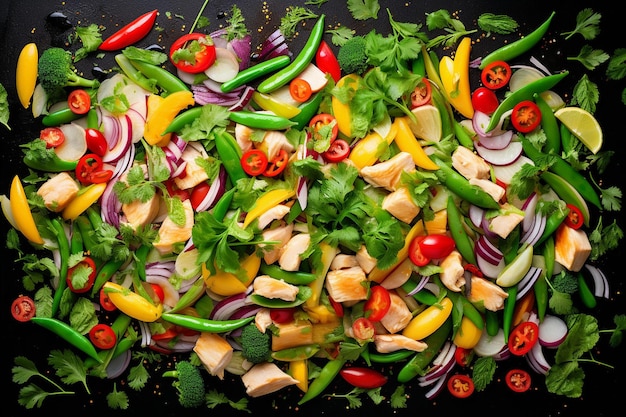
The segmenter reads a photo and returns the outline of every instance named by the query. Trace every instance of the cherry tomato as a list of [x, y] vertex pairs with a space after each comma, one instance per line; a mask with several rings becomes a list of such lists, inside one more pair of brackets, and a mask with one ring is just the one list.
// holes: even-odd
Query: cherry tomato
[[307, 101], [311, 97], [312, 93], [311, 87], [308, 81], [301, 78], [295, 78], [290, 82], [289, 89], [291, 97], [298, 102], [302, 103]]
[[352, 326], [352, 330], [356, 339], [363, 340], [368, 340], [372, 339], [375, 333], [375, 329], [373, 323], [368, 319], [364, 317], [359, 317], [353, 322]]
[[325, 161], [333, 163], [342, 161], [348, 157], [350, 153], [350, 146], [345, 140], [341, 139], [335, 139], [330, 145], [330, 147], [326, 151], [322, 153], [322, 156]]
[[447, 387], [450, 393], [454, 396], [458, 398], [466, 398], [470, 396], [474, 391], [475, 387], [472, 378], [467, 375], [461, 374], [457, 374], [450, 376], [447, 383]]
[[104, 310], [109, 311], [114, 311], [118, 308], [111, 301], [106, 292], [102, 289], [101, 289], [99, 293], [99, 297], [100, 305]]
[[177, 186], [173, 179], [169, 179], [164, 182], [165, 185], [169, 195], [172, 197], [177, 197], [182, 201], [184, 201], [190, 198], [190, 194], [189, 191], [181, 189]]
[[196, 210], [197, 208], [202, 202], [208, 193], [210, 188], [210, 183], [203, 181], [195, 186], [192, 190], [190, 196], [190, 201], [193, 209]]
[[370, 295], [364, 306], [364, 311], [368, 319], [373, 322], [380, 321], [388, 312], [391, 306], [391, 298], [387, 289], [380, 285], [371, 286]]
[[472, 94], [471, 99], [473, 108], [476, 110], [489, 115], [493, 114], [498, 106], [499, 105], [499, 101], [494, 91], [488, 88], [484, 87], [478, 87]]
[[378, 371], [367, 367], [352, 366], [340, 369], [340, 374], [345, 381], [355, 387], [365, 389], [373, 389], [381, 387], [386, 383], [388, 379], [385, 375]]
[[81, 261], [68, 270], [66, 281], [71, 291], [75, 293], [84, 293], [90, 290], [93, 286], [96, 276], [96, 265], [92, 258], [85, 256]]
[[409, 257], [412, 262], [417, 266], [424, 266], [430, 263], [431, 259], [425, 256], [422, 252], [419, 244], [421, 240], [423, 240], [425, 236], [416, 236], [411, 242], [409, 246]]
[[56, 127], [48, 127], [41, 130], [40, 134], [40, 138], [46, 142], [46, 148], [52, 148], [60, 146], [65, 141], [65, 137], [63, 132], [60, 128]]
[[161, 303], [163, 303], [165, 296], [163, 288], [159, 285], [154, 283], [150, 283], [150, 284], [152, 291]]
[[533, 101], [525, 100], [515, 105], [511, 114], [511, 122], [516, 130], [521, 133], [529, 133], [539, 126], [541, 121], [541, 113], [539, 108]]
[[21, 295], [12, 302], [11, 311], [13, 318], [21, 322], [26, 322], [35, 316], [36, 311], [36, 307], [34, 302], [29, 296]]
[[507, 85], [511, 77], [512, 73], [509, 64], [503, 61], [494, 61], [483, 69], [481, 73], [481, 80], [484, 86], [491, 89], [499, 89]]
[[508, 371], [505, 377], [505, 381], [507, 385], [512, 391], [517, 392], [524, 392], [528, 390], [531, 386], [531, 378], [530, 374], [526, 371], [521, 369], [512, 369]]
[[108, 149], [108, 144], [103, 134], [100, 130], [92, 128], [85, 128], [85, 134], [87, 146], [90, 151], [101, 157], [104, 156]]
[[329, 296], [329, 301], [334, 310], [337, 317], [343, 317], [344, 313], [342, 304], [336, 301]]
[[418, 242], [421, 253], [426, 257], [432, 259], [442, 259], [449, 255], [456, 247], [454, 239], [447, 235], [439, 234], [428, 234]]
[[265, 153], [258, 149], [252, 149], [247, 151], [242, 155], [241, 160], [241, 164], [243, 169], [248, 175], [255, 176], [263, 174], [266, 169], [268, 165], [268, 159]]
[[331, 143], [337, 138], [339, 132], [337, 122], [333, 115], [326, 113], [321, 113], [316, 115], [310, 120], [309, 125], [311, 132], [313, 141], [325, 140]]
[[270, 161], [269, 161], [267, 166], [263, 173], [264, 176], [269, 177], [275, 177], [282, 173], [288, 164], [289, 160], [289, 155], [285, 149], [281, 149], [277, 155]]
[[90, 110], [91, 104], [91, 98], [88, 92], [82, 89], [75, 89], [70, 92], [68, 96], [68, 105], [70, 109], [73, 113], [81, 115], [86, 114]]
[[567, 208], [569, 209], [569, 213], [565, 219], [565, 224], [569, 227], [574, 228], [572, 229], [577, 229], [581, 228], [584, 222], [584, 218], [580, 209], [576, 206], [572, 204], [567, 204]]
[[100, 183], [108, 181], [112, 177], [113, 173], [111, 170], [103, 169], [103, 163], [101, 157], [94, 153], [89, 153], [80, 158], [75, 169], [76, 177], [81, 183], [85, 185], [95, 183]]
[[170, 49], [170, 60], [180, 70], [190, 73], [199, 73], [204, 71], [210, 67], [216, 61], [216, 51], [214, 43], [210, 36], [200, 33], [192, 33], [181, 36], [173, 43]]
[[325, 41], [321, 41], [321, 42], [316, 53], [315, 60], [316, 66], [322, 71], [331, 75], [331, 76], [336, 83], [341, 77], [341, 69], [336, 57], [329, 45]]
[[280, 324], [288, 323], [293, 322], [294, 318], [295, 308], [271, 308], [270, 311], [270, 317], [273, 322]]
[[117, 341], [117, 337], [114, 330], [108, 325], [103, 323], [99, 323], [94, 326], [89, 332], [89, 337], [91, 341], [97, 348], [102, 349], [110, 349], [115, 346]]
[[516, 326], [511, 333], [508, 340], [508, 346], [511, 353], [517, 356], [522, 356], [532, 349], [534, 345], [538, 340], [539, 331], [536, 323], [529, 321], [525, 321]]
[[472, 361], [474, 354], [474, 350], [460, 347], [457, 346], [455, 352], [455, 359], [456, 363], [460, 366], [465, 367], [469, 366]]
[[411, 94], [411, 109], [430, 103], [431, 101], [432, 87], [430, 81], [426, 78], [422, 78]]

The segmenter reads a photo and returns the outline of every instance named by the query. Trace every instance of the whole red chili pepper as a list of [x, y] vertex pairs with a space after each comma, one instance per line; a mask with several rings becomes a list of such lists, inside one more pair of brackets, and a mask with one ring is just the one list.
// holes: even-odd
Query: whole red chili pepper
[[122, 49], [137, 42], [143, 38], [149, 33], [153, 26], [159, 10], [155, 9], [140, 16], [123, 27], [106, 39], [100, 44], [99, 49], [105, 51], [113, 51]]
[[386, 383], [388, 378], [378, 371], [370, 368], [353, 366], [344, 368], [340, 371], [340, 375], [349, 383], [357, 388], [370, 389], [381, 387]]

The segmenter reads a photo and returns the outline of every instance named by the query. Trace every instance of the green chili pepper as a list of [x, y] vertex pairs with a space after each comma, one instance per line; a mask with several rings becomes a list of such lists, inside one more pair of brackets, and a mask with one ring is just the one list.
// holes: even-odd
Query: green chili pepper
[[369, 354], [370, 361], [374, 363], [384, 363], [388, 364], [393, 363], [397, 363], [407, 359], [416, 352], [409, 350], [404, 349], [388, 353], [382, 353], [371, 351]]
[[250, 111], [238, 111], [236, 112], [230, 112], [229, 117], [230, 120], [253, 129], [276, 130], [284, 130], [297, 124], [291, 120], [284, 117], [272, 114]]
[[175, 75], [162, 67], [138, 60], [134, 60], [130, 59], [131, 64], [147, 78], [155, 80], [157, 85], [167, 92], [169, 94], [179, 91], [189, 91], [189, 87]]
[[[554, 260], [554, 241], [552, 237], [548, 238], [546, 243], [543, 247], [542, 266], [541, 274], [540, 275], [533, 285], [537, 313], [540, 323], [544, 319], [547, 309], [549, 296], [548, 295], [548, 288], [547, 277], [552, 275]], [[547, 266], [549, 262], [551, 265]]]
[[543, 37], [547, 31], [556, 12], [553, 11], [548, 18], [538, 27], [533, 31], [520, 39], [505, 45], [497, 49], [490, 53], [482, 59], [479, 68], [482, 69], [492, 62], [500, 60], [505, 61], [509, 61], [523, 54], [534, 47]]
[[111, 278], [119, 269], [126, 261], [108, 260], [99, 270], [94, 281], [94, 284], [91, 291], [91, 296], [95, 297], [102, 287], [104, 283], [110, 280]]
[[241, 179], [249, 178], [242, 167], [240, 159], [241, 157], [241, 151], [233, 136], [226, 132], [220, 132], [215, 137], [215, 144], [217, 152], [225, 168], [232, 183], [235, 184]]
[[431, 155], [431, 159], [441, 168], [436, 172], [443, 174], [443, 182], [447, 188], [458, 196], [472, 204], [487, 209], [498, 209], [499, 205], [497, 201], [494, 200], [492, 196], [479, 187], [474, 185], [470, 184], [468, 180], [443, 161], [434, 155]]
[[77, 161], [69, 161], [59, 158], [53, 148], [46, 149], [45, 141], [38, 138], [33, 141], [25, 145], [20, 145], [30, 149], [26, 149], [23, 161], [25, 165], [32, 169], [47, 172], [53, 172], [74, 171], [77, 165]]
[[164, 312], [161, 317], [164, 320], [175, 325], [202, 332], [219, 333], [227, 332], [238, 329], [254, 320], [254, 316], [230, 320], [214, 320], [201, 318], [189, 315], [187, 315]]
[[534, 246], [538, 247], [543, 243], [547, 241], [564, 221], [569, 213], [570, 209], [566, 207], [562, 209], [555, 210], [549, 214], [546, 220], [546, 225], [542, 234], [540, 238]]
[[425, 338], [424, 341], [427, 345], [426, 349], [414, 355], [401, 369], [398, 374], [397, 380], [401, 383], [407, 383], [415, 377], [419, 375], [424, 375], [428, 366], [434, 359], [443, 345], [450, 336], [452, 328], [452, 323], [451, 319], [447, 319], [435, 332]]
[[241, 71], [232, 79], [221, 84], [221, 91], [227, 93], [237, 88], [272, 72], [282, 69], [290, 63], [291, 59], [289, 56], [281, 55], [258, 63]]
[[99, 363], [102, 361], [90, 340], [68, 324], [63, 321], [54, 318], [44, 317], [33, 317], [31, 321], [36, 324], [51, 331], [90, 357], [97, 360]]
[[554, 113], [548, 103], [542, 98], [540, 94], [536, 93], [534, 95], [535, 102], [540, 110], [541, 114], [541, 126], [546, 136], [546, 140], [544, 150], [546, 153], [551, 154], [560, 155], [561, 149], [561, 137], [558, 121], [554, 115]]
[[503, 314], [502, 327], [504, 334], [504, 338], [505, 342], [508, 342], [509, 335], [511, 331], [516, 299], [517, 294], [518, 290], [517, 285], [507, 288], [504, 290], [508, 293], [508, 297], [505, 299], [504, 304]]
[[308, 389], [301, 399], [298, 401], [298, 405], [301, 405], [320, 395], [330, 384], [339, 373], [343, 367], [347, 360], [340, 357], [340, 358], [329, 360], [320, 371], [318, 376], [311, 382]]
[[303, 130], [307, 126], [309, 122], [312, 118], [317, 112], [323, 100], [324, 96], [321, 92], [317, 92], [313, 97], [306, 102], [301, 104], [299, 107], [300, 111], [297, 115], [289, 119], [296, 124], [292, 128], [299, 130]]
[[263, 274], [268, 275], [274, 278], [282, 280], [290, 284], [299, 285], [306, 285], [312, 282], [317, 278], [315, 274], [307, 272], [299, 271], [287, 271], [283, 269], [276, 265], [269, 265], [262, 261], [260, 268], [260, 272]]
[[[421, 289], [421, 290], [413, 294], [413, 298], [421, 304], [430, 305], [434, 305], [439, 301], [437, 297], [430, 291], [426, 289]], [[408, 295], [417, 287], [417, 283], [409, 278], [401, 287]]]
[[97, 129], [99, 128], [98, 121], [98, 115], [97, 111], [93, 108], [89, 108], [91, 109], [88, 111], [86, 120], [88, 129], [89, 128]]
[[212, 214], [216, 220], [221, 221], [223, 220], [229, 208], [235, 192], [236, 190], [235, 188], [231, 188], [225, 192], [214, 206], [212, 210]]
[[154, 94], [158, 93], [157, 84], [156, 80], [152, 78], [147, 77], [134, 66], [132, 64], [129, 58], [122, 54], [118, 54], [114, 57], [116, 62], [124, 74], [129, 78], [135, 83], [144, 89]]
[[71, 235], [70, 244], [70, 253], [73, 254], [83, 253], [84, 249], [82, 236], [80, 232], [77, 230], [73, 230]]
[[500, 321], [497, 312], [489, 310], [485, 310], [485, 317], [484, 317], [486, 331], [489, 336], [493, 337], [497, 335], [499, 331], [500, 327]]
[[317, 344], [313, 344], [307, 345], [283, 349], [279, 351], [274, 351], [271, 353], [271, 357], [276, 360], [290, 362], [288, 361], [293, 361], [307, 359], [312, 357], [320, 350], [320, 346]]
[[455, 120], [451, 105], [447, 99], [443, 95], [436, 84], [431, 85], [431, 101], [434, 106], [439, 110], [440, 117], [442, 124], [442, 139], [446, 138], [450, 136], [454, 135], [454, 126]]
[[59, 277], [58, 284], [53, 297], [52, 310], [52, 316], [55, 316], [58, 311], [63, 294], [63, 293], [67, 287], [67, 283], [68, 263], [70, 255], [70, 245], [66, 235], [62, 222], [57, 218], [53, 218], [51, 221], [52, 230], [58, 242], [58, 247], [60, 254], [60, 258]]
[[179, 311], [191, 305], [199, 299], [205, 292], [205, 287], [203, 279], [197, 279], [187, 291], [181, 296], [176, 304], [169, 312], [172, 313]]
[[42, 124], [47, 127], [55, 126], [59, 126], [63, 124], [69, 123], [83, 116], [73, 112], [68, 106], [59, 110], [53, 112], [46, 115], [42, 118]]
[[475, 149], [474, 148], [474, 144], [473, 140], [468, 131], [460, 122], [455, 119], [453, 121], [454, 125], [453, 126], [455, 136], [459, 144], [471, 150]]
[[470, 236], [467, 233], [464, 226], [464, 220], [457, 206], [454, 198], [450, 195], [448, 198], [447, 205], [448, 225], [451, 235], [455, 242], [456, 248], [466, 261], [474, 265], [477, 263], [474, 250], [474, 243]]
[[560, 124], [559, 128], [560, 132], [561, 142], [561, 146], [564, 152], [569, 152], [574, 146], [575, 142], [577, 139], [569, 129], [564, 124]]
[[257, 91], [261, 93], [269, 93], [279, 88], [288, 83], [305, 69], [310, 63], [314, 57], [321, 42], [324, 31], [324, 27], [325, 15], [322, 13], [313, 27], [307, 41], [300, 52], [289, 65], [283, 68], [271, 76], [263, 80], [257, 87]]
[[597, 301], [595, 296], [590, 288], [587, 283], [582, 273], [580, 271], [577, 273], [578, 289], [578, 293], [583, 304], [586, 308], [591, 309], [596, 307]]
[[560, 73], [551, 75], [535, 80], [506, 96], [493, 113], [485, 130], [487, 132], [493, 130], [498, 124], [500, 120], [506, 112], [513, 109], [515, 105], [524, 100], [532, 100], [535, 93], [540, 93], [550, 89], [554, 86], [569, 74], [568, 70]]
[[482, 330], [485, 324], [484, 319], [482, 315], [475, 305], [470, 302], [467, 298], [462, 295], [459, 297], [463, 308], [463, 315], [469, 319], [476, 327]]

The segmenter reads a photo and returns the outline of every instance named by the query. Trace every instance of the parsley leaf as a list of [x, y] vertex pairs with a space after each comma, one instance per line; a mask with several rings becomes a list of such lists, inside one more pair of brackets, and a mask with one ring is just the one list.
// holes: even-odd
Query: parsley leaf
[[577, 105], [583, 109], [588, 111], [595, 114], [596, 106], [599, 100], [599, 92], [597, 84], [590, 80], [587, 74], [584, 74], [576, 84], [573, 89], [571, 103], [571, 105]]
[[576, 19], [576, 27], [570, 31], [562, 32], [561, 35], [568, 39], [576, 34], [580, 34], [585, 40], [592, 40], [600, 33], [600, 26], [601, 14], [593, 11], [591, 8], [585, 8], [578, 13]]
[[106, 395], [107, 405], [112, 409], [119, 409], [126, 410], [129, 406], [129, 402], [128, 395], [123, 391], [118, 391], [116, 382], [114, 384], [113, 391]]
[[617, 48], [614, 52], [610, 60], [607, 68], [606, 73], [609, 79], [614, 80], [620, 80], [626, 77], [626, 48]]
[[291, 6], [280, 20], [279, 29], [286, 38], [290, 38], [294, 37], [297, 31], [297, 28], [300, 23], [308, 19], [315, 19], [319, 17], [319, 15], [307, 8], [300, 6]]
[[82, 44], [80, 48], [75, 51], [74, 56], [74, 62], [78, 62], [87, 56], [91, 52], [96, 51], [102, 42], [102, 36], [100, 32], [99, 28], [97, 24], [90, 24], [89, 26], [83, 27], [76, 27], [76, 35], [80, 40]]
[[469, 30], [466, 29], [464, 24], [458, 19], [452, 18], [448, 11], [444, 9], [439, 10], [431, 13], [427, 13], [426, 18], [426, 23], [429, 30], [443, 29], [446, 33], [435, 37], [429, 40], [426, 44], [426, 48], [429, 49], [442, 46], [447, 47], [453, 46], [462, 37], [477, 32], [477, 29]]
[[354, 19], [359, 20], [366, 20], [370, 18], [374, 19], [378, 19], [378, 14], [380, 7], [378, 0], [347, 0], [347, 7]]
[[519, 26], [518, 22], [510, 16], [502, 14], [482, 13], [478, 18], [477, 22], [478, 26], [490, 36], [492, 32], [494, 33], [506, 35], [514, 32]]
[[589, 70], [594, 70], [598, 66], [607, 61], [611, 57], [606, 52], [600, 49], [595, 49], [588, 45], [584, 45], [581, 49], [578, 55], [574, 57], [567, 57], [567, 60], [572, 61], [578, 61]]
[[8, 102], [8, 94], [5, 87], [0, 83], [0, 124], [4, 125], [8, 130], [12, 130], [11, 129], [8, 123], [10, 114]]

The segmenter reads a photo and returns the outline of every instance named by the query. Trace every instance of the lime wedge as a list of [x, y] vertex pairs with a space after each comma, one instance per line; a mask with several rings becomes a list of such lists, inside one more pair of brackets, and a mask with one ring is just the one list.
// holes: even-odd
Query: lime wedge
[[593, 115], [584, 109], [577, 107], [562, 107], [554, 113], [555, 117], [569, 129], [572, 134], [580, 140], [591, 152], [595, 154], [601, 149], [603, 142], [603, 133], [599, 123]]

